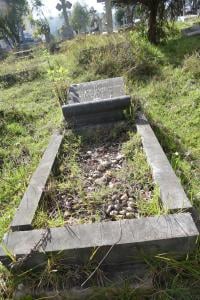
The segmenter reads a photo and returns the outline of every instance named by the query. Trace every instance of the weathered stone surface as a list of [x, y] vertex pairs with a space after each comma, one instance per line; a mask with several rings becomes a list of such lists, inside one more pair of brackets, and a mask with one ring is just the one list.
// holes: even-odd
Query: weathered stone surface
[[27, 256], [25, 263], [28, 268], [33, 265], [44, 262], [47, 258], [46, 254], [62, 252], [67, 264], [70, 263], [82, 264], [87, 262], [94, 250], [94, 247], [100, 247], [95, 256], [97, 260], [102, 259], [105, 255], [112, 245], [114, 245], [111, 252], [105, 260], [103, 265], [114, 265], [127, 264], [142, 261], [144, 255], [150, 256], [162, 253], [169, 253], [178, 256], [186, 253], [194, 248], [196, 239], [199, 233], [189, 212], [182, 214], [178, 214], [130, 220], [125, 220], [113, 222], [107, 222], [88, 224], [84, 224], [59, 228], [53, 228], [48, 231], [44, 230], [39, 230], [11, 232], [6, 235], [3, 242], [4, 247], [0, 248], [0, 259], [4, 264], [8, 264], [8, 257], [6, 257], [5, 249], [17, 257]]
[[130, 106], [131, 101], [130, 96], [125, 96], [125, 89], [124, 85], [123, 78], [119, 77], [120, 78], [115, 78], [84, 83], [70, 86], [68, 97], [68, 104], [62, 107], [63, 114], [69, 126], [76, 127], [80, 127], [90, 125], [98, 124], [102, 124], [110, 122], [119, 121], [124, 119], [124, 110]]
[[115, 98], [117, 97], [126, 95], [125, 91], [124, 82], [122, 77], [116, 77], [118, 78], [113, 78], [109, 79], [94, 81], [83, 83], [77, 84], [73, 84], [69, 89], [69, 98], [68, 100], [69, 104], [76, 103], [80, 103], [99, 100]]
[[40, 200], [47, 181], [54, 164], [57, 155], [63, 138], [63, 134], [56, 133], [52, 137], [50, 142], [42, 158], [38, 167], [32, 177], [29, 185], [17, 210], [11, 225], [11, 229], [14, 231], [19, 230], [27, 230], [32, 229], [32, 222]]
[[67, 105], [62, 107], [64, 116], [70, 126], [80, 127], [90, 125], [101, 124], [119, 121], [124, 119], [124, 115], [123, 111], [130, 106], [131, 100], [129, 96], [123, 96], [116, 98], [111, 99], [107, 99], [100, 101], [91, 102], [85, 103], [80, 103]]
[[196, 24], [192, 26], [184, 29], [183, 28], [182, 32], [184, 35], [189, 37], [192, 36], [200, 35], [200, 25]]
[[137, 131], [141, 135], [143, 146], [145, 152], [150, 166], [152, 170], [154, 179], [160, 188], [161, 200], [165, 208], [170, 210], [170, 211], [191, 210], [192, 206], [184, 191], [180, 182], [172, 168], [165, 154], [154, 133], [147, 120], [141, 113], [136, 120]]

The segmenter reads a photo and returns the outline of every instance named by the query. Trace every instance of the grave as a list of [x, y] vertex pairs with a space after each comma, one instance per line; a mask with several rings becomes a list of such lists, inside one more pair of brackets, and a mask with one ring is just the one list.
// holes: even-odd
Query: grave
[[184, 29], [182, 31], [183, 35], [188, 36], [188, 37], [193, 36], [200, 35], [200, 25], [198, 24], [196, 24], [192, 26]]
[[107, 33], [112, 33], [113, 31], [113, 24], [112, 9], [112, 5], [111, 0], [97, 0], [97, 3], [105, 3], [106, 19], [106, 23], [107, 23], [106, 25], [107, 29]]
[[[137, 275], [139, 271], [143, 270], [144, 258], [151, 257], [164, 253], [179, 258], [193, 250], [199, 233], [193, 215], [193, 208], [184, 191], [155, 135], [143, 113], [138, 113], [135, 118], [135, 127], [142, 142], [142, 150], [145, 154], [151, 171], [154, 184], [159, 187], [161, 207], [165, 210], [164, 214], [152, 216], [144, 216], [137, 218], [126, 218], [77, 224], [71, 224], [67, 223], [60, 227], [48, 228], [34, 228], [34, 221], [38, 208], [42, 201], [48, 181], [52, 175], [59, 161], [65, 137], [63, 132], [58, 132], [54, 134], [34, 174], [12, 221], [9, 232], [4, 237], [0, 251], [0, 261], [10, 269], [12, 265], [12, 257], [15, 257], [16, 261], [14, 269], [18, 267], [28, 270], [37, 266], [43, 266], [51, 255], [58, 256], [66, 266], [84, 266], [94, 257], [95, 263], [110, 274], [110, 278], [115, 277], [116, 272], [121, 276], [129, 270]], [[123, 111], [130, 108], [130, 96], [126, 95], [122, 77], [73, 85], [69, 88], [68, 103], [62, 107], [65, 118], [75, 132], [77, 127], [86, 131], [86, 125], [94, 134], [96, 126], [106, 129], [105, 135], [113, 128], [114, 124], [127, 123]], [[85, 165], [89, 164], [87, 159]]]
[[65, 23], [62, 29], [63, 30], [62, 34], [64, 39], [72, 39], [74, 37], [74, 33], [72, 28], [69, 23], [69, 19], [67, 9], [71, 9], [72, 5], [69, 1], [61, 0], [59, 1], [56, 7], [57, 10], [61, 12], [62, 11], [64, 18]]
[[14, 56], [17, 58], [21, 59], [26, 58], [33, 58], [33, 49], [29, 49], [27, 50], [23, 50], [16, 52], [14, 52]]

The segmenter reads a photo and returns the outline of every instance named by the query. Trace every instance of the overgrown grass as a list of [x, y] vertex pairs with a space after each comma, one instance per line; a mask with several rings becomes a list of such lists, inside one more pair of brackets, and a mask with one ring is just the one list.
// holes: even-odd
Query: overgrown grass
[[50, 83], [46, 80], [36, 80], [30, 83], [25, 83], [22, 85], [16, 85], [8, 89], [1, 90], [0, 109], [0, 133], [1, 137], [0, 148], [0, 220], [0, 239], [7, 229], [18, 204], [22, 197], [31, 175], [39, 160], [47, 144], [52, 131], [60, 125], [61, 116], [57, 103], [53, 98]]
[[[77, 38], [62, 45], [62, 53], [49, 57], [53, 67], [61, 66], [68, 71], [69, 82], [77, 82], [123, 75], [127, 80], [127, 86], [133, 97], [133, 105], [145, 111], [160, 141], [185, 189], [188, 196], [196, 208], [200, 208], [200, 163], [199, 159], [200, 151], [200, 63], [199, 54], [200, 48], [199, 37], [182, 37], [180, 33], [173, 34], [165, 44], [156, 47], [149, 44], [138, 32], [127, 34], [116, 34], [109, 36], [94, 36]], [[40, 74], [27, 83], [22, 80], [20, 85], [18, 79], [6, 88], [2, 86], [0, 92], [0, 226], [0, 239], [7, 230], [32, 173], [38, 162], [47, 144], [52, 130], [60, 125], [61, 116], [58, 104], [51, 90], [52, 85], [46, 75], [49, 67], [45, 55], [38, 55], [34, 59], [11, 63], [12, 58], [7, 59], [0, 67], [0, 75], [20, 72], [25, 69], [30, 71], [33, 66], [37, 66]], [[148, 262], [154, 280], [154, 290], [146, 293], [133, 289], [129, 283], [121, 289], [115, 288], [97, 290], [92, 299], [199, 299], [200, 267], [199, 248], [197, 243], [196, 251], [190, 255], [178, 261], [163, 255]], [[14, 276], [0, 266], [0, 291], [3, 295], [3, 299], [12, 298], [13, 289], [25, 278], [19, 274]], [[48, 274], [52, 274], [55, 269], [54, 263], [50, 273], [48, 269]], [[63, 77], [64, 71], [60, 78], [62, 83]]]

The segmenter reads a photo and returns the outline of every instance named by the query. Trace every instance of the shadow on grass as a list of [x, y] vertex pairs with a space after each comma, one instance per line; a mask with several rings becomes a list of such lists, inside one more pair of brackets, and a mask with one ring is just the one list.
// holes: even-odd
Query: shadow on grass
[[188, 37], [184, 36], [180, 36], [179, 38], [172, 39], [167, 42], [166, 44], [158, 46], [160, 50], [165, 56], [167, 62], [175, 66], [177, 66], [181, 64], [185, 56], [193, 53], [196, 51], [200, 51], [200, 36], [194, 36]]

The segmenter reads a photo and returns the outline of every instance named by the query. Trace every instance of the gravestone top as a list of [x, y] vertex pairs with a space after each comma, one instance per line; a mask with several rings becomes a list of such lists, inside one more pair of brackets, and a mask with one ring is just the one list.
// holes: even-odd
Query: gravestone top
[[69, 89], [68, 98], [68, 103], [71, 104], [76, 103], [80, 103], [110, 99], [126, 95], [124, 86], [124, 82], [122, 77], [116, 77], [118, 78], [114, 78], [108, 79], [95, 81], [77, 84], [73, 84]]
[[62, 109], [64, 117], [67, 122], [68, 126], [76, 127], [80, 127], [100, 124], [110, 123], [120, 121], [125, 119], [124, 111], [130, 107], [131, 100], [130, 96], [126, 95], [124, 82], [122, 77], [113, 78], [71, 85], [68, 92], [67, 104], [62, 106]]

